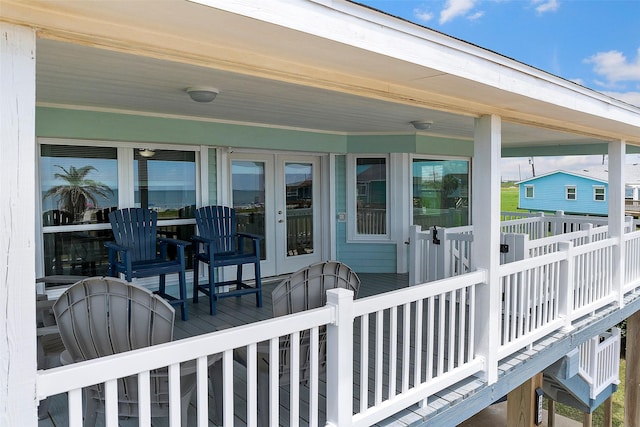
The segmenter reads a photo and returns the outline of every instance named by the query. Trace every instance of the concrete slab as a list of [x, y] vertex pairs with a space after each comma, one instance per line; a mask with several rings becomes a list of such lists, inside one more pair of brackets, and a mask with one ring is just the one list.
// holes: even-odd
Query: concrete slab
[[[507, 402], [502, 402], [490, 406], [458, 426], [459, 427], [501, 427], [506, 426], [507, 414]], [[555, 427], [582, 427], [583, 423], [555, 414]], [[546, 409], [543, 412], [543, 422], [541, 426], [547, 427], [548, 416]]]

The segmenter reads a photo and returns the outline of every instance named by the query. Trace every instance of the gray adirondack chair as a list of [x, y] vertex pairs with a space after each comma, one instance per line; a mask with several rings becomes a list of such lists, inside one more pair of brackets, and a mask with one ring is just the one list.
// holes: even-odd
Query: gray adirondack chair
[[[355, 272], [345, 264], [335, 261], [328, 261], [314, 264], [299, 270], [279, 284], [272, 292], [273, 317], [295, 313], [324, 306], [327, 300], [326, 291], [330, 289], [341, 288], [352, 290], [356, 299], [360, 285], [360, 280]], [[268, 354], [262, 354], [258, 363], [258, 384], [259, 388], [258, 407], [259, 422], [261, 426], [268, 426], [268, 404], [269, 400], [268, 383], [269, 375]], [[293, 363], [299, 370], [300, 383], [307, 384], [310, 378], [310, 340], [309, 331], [303, 331], [300, 335], [300, 357], [299, 364]], [[290, 357], [290, 338], [280, 338], [279, 353], [279, 373], [281, 386], [289, 384], [292, 364]], [[319, 343], [318, 366], [320, 374], [324, 373], [326, 368], [326, 328], [322, 327], [319, 332]]]
[[[61, 358], [64, 364], [87, 360], [172, 341], [175, 312], [173, 307], [160, 297], [143, 288], [117, 278], [103, 277], [91, 277], [78, 282], [65, 291], [52, 307], [65, 350]], [[169, 416], [169, 405], [167, 368], [151, 372], [151, 417]], [[138, 417], [138, 391], [137, 376], [118, 379], [118, 407], [120, 416]], [[85, 389], [85, 426], [94, 426], [98, 412], [104, 412], [104, 386], [100, 384]], [[187, 408], [195, 387], [195, 372], [181, 375], [182, 426], [187, 426]]]
[[[216, 300], [227, 297], [235, 297], [248, 294], [256, 294], [256, 306], [262, 307], [262, 294], [260, 264], [260, 241], [263, 237], [247, 233], [238, 232], [235, 209], [224, 206], [206, 206], [196, 210], [195, 215], [198, 234], [192, 238], [195, 245], [194, 258], [194, 271], [193, 302], [197, 303], [200, 292], [209, 297], [210, 307], [210, 314], [216, 314]], [[221, 281], [216, 280], [216, 269], [224, 266], [237, 266], [235, 280]], [[254, 268], [255, 285], [252, 286], [244, 282], [242, 277], [244, 264], [253, 264]], [[199, 284], [199, 265], [201, 261], [209, 266], [209, 282], [205, 284]], [[232, 287], [230, 291], [223, 292], [216, 291], [222, 287]]]
[[[187, 320], [188, 316], [187, 312], [185, 247], [192, 243], [185, 241], [159, 237], [157, 233], [157, 212], [148, 209], [138, 208], [131, 208], [112, 211], [108, 214], [114, 236], [116, 242], [108, 242], [104, 244], [109, 250], [109, 275], [117, 277], [121, 272], [129, 282], [134, 278], [159, 276], [159, 289], [156, 293], [168, 300], [171, 305], [181, 306], [181, 320]], [[166, 274], [178, 273], [179, 285], [179, 297], [167, 294], [165, 288]], [[167, 253], [168, 245], [176, 246], [176, 259], [170, 259]]]

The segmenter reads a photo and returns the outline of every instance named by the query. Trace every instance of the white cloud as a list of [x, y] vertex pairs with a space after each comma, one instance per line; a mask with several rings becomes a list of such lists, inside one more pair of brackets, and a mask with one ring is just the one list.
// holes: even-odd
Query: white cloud
[[604, 52], [598, 52], [585, 60], [586, 63], [594, 64], [594, 72], [606, 79], [609, 85], [614, 85], [619, 82], [626, 81], [640, 81], [640, 49], [639, 47], [635, 60], [629, 61], [623, 53], [615, 50]]
[[472, 20], [476, 20], [480, 18], [484, 15], [485, 12], [483, 11], [479, 11], [473, 14], [468, 16], [467, 19]]
[[548, 12], [553, 12], [557, 11], [560, 5], [558, 0], [532, 0], [532, 2], [535, 6], [536, 11], [541, 14]]
[[439, 23], [443, 24], [457, 17], [465, 15], [468, 12], [475, 6], [476, 0], [447, 0], [444, 9], [440, 12], [440, 16]]
[[413, 12], [414, 16], [418, 21], [422, 22], [426, 22], [430, 21], [433, 17], [433, 13], [419, 8], [415, 8]]

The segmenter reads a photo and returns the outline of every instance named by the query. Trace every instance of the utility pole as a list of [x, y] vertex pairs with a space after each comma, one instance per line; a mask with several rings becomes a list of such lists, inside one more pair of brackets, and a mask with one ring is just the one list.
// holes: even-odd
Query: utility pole
[[532, 176], [534, 177], [536, 176], [535, 171], [534, 159], [535, 158], [531, 157], [529, 159], [529, 164], [531, 165], [532, 171]]

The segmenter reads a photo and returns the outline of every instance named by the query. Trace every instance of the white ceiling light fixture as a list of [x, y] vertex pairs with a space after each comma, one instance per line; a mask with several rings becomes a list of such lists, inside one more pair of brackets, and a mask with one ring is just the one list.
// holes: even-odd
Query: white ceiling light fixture
[[212, 102], [216, 97], [219, 93], [219, 90], [216, 88], [204, 86], [192, 86], [194, 87], [189, 87], [185, 90], [189, 95], [191, 99], [197, 102], [204, 103]]
[[142, 148], [140, 149], [139, 150], [139, 155], [143, 157], [148, 158], [153, 157], [155, 154], [155, 150], [147, 148]]
[[427, 130], [431, 128], [433, 124], [433, 121], [417, 120], [415, 121], [411, 121], [410, 124], [412, 124], [415, 129], [420, 130]]

